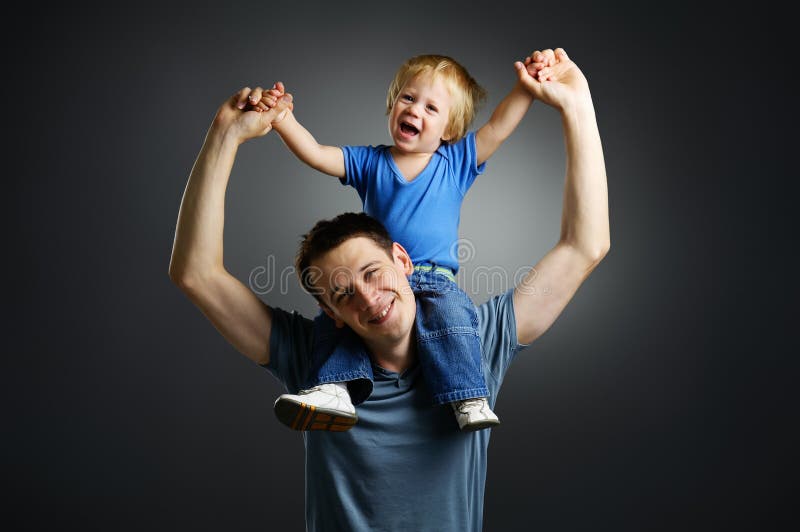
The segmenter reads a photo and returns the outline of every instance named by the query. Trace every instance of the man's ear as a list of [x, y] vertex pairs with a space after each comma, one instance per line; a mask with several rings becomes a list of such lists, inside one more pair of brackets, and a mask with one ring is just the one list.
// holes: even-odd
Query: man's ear
[[343, 328], [345, 324], [342, 320], [337, 317], [330, 308], [325, 303], [319, 302], [319, 306], [323, 312], [327, 315], [334, 321], [337, 328]]
[[407, 251], [403, 248], [401, 244], [394, 242], [393, 244], [392, 253], [395, 264], [400, 267], [405, 275], [408, 276], [413, 273], [413, 264]]

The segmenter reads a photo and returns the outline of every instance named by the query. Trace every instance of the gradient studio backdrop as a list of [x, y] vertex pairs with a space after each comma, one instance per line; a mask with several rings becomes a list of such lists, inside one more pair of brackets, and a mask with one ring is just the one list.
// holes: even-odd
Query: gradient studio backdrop
[[[757, 240], [782, 210], [767, 187], [742, 187], [752, 176], [780, 176], [785, 170], [776, 154], [787, 142], [767, 138], [783, 88], [747, 107], [743, 87], [726, 82], [740, 60], [770, 72], [776, 60], [747, 46], [730, 54], [739, 23], [724, 7], [551, 5], [406, 3], [292, 4], [159, 5], [30, 13], [17, 21], [28, 37], [5, 51], [23, 81], [21, 94], [8, 94], [15, 139], [14, 216], [20, 269], [7, 288], [14, 309], [3, 389], [10, 427], [4, 435], [4, 469], [14, 494], [4, 502], [19, 530], [74, 526], [84, 530], [301, 530], [303, 526], [303, 450], [301, 436], [277, 423], [270, 406], [281, 390], [274, 378], [236, 352], [166, 277], [180, 195], [217, 105], [239, 88], [283, 80], [296, 99], [296, 115], [322, 142], [341, 145], [387, 143], [384, 94], [397, 65], [410, 55], [433, 52], [455, 56], [488, 90], [490, 96], [476, 123], [480, 125], [514, 82], [512, 63], [535, 49], [563, 46], [590, 81], [608, 165], [613, 250], [548, 333], [517, 357], [496, 405], [504, 424], [492, 434], [486, 495], [485, 530], [709, 530], [740, 522], [762, 524], [784, 506], [785, 453], [798, 442], [783, 435], [782, 408], [789, 400], [779, 329], [785, 319], [752, 275]], [[516, 133], [492, 158], [462, 207], [461, 237], [467, 240], [460, 281], [478, 303], [510, 286], [515, 272], [537, 261], [558, 238], [564, 168], [563, 144], [558, 113], [536, 102]], [[241, 147], [226, 197], [225, 256], [227, 269], [246, 283], [253, 276], [264, 301], [313, 315], [315, 307], [288, 270], [300, 235], [318, 219], [361, 208], [354, 191], [301, 165], [273, 134]], [[779, 49], [783, 41], [773, 32], [767, 40]]]

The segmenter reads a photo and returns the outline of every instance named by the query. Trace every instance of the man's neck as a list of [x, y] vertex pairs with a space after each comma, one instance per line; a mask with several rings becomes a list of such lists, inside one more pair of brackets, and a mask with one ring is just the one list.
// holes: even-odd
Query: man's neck
[[367, 345], [373, 362], [386, 370], [398, 373], [402, 373], [410, 367], [416, 362], [417, 354], [415, 337], [410, 337], [401, 344], [389, 347], [378, 345]]

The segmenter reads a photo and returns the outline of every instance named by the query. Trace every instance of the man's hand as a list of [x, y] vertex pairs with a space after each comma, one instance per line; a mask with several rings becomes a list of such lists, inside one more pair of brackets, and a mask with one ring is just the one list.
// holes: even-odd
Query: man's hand
[[274, 121], [282, 119], [293, 107], [291, 94], [283, 94], [276, 101], [274, 107], [268, 109], [257, 100], [255, 105], [250, 103], [249, 96], [256, 91], [260, 95], [264, 91], [259, 87], [252, 89], [245, 87], [239, 91], [221, 105], [215, 117], [213, 127], [220, 129], [227, 135], [231, 135], [240, 144], [250, 139], [265, 135], [272, 129]]
[[523, 62], [516, 62], [515, 65], [520, 83], [538, 99], [560, 110], [571, 107], [580, 102], [590, 98], [588, 82], [576, 64], [569, 59], [565, 51], [558, 47], [555, 51], [548, 49], [542, 52], [536, 51]]
[[[271, 89], [265, 90], [259, 87], [255, 89], [251, 90], [247, 98], [248, 103], [257, 111], [267, 111], [276, 107], [278, 103], [286, 94], [284, 84], [278, 80]], [[283, 120], [289, 111], [282, 111], [272, 122], [273, 126]], [[293, 109], [293, 103], [290, 109]]]

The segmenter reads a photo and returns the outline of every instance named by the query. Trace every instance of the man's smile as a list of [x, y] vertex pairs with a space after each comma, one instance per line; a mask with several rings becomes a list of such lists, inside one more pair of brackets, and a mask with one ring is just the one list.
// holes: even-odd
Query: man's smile
[[379, 312], [375, 316], [369, 320], [369, 323], [374, 324], [381, 324], [387, 320], [390, 312], [393, 308], [395, 299], [391, 299], [393, 300], [387, 305]]

